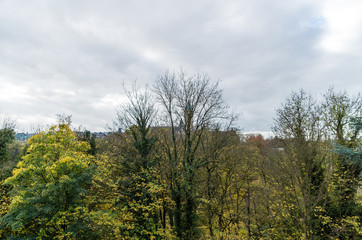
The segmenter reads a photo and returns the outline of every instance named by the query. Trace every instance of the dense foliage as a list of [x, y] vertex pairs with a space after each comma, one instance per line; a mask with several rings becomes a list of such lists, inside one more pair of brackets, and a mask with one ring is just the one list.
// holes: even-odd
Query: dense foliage
[[0, 223], [4, 232], [4, 236], [8, 236], [27, 239], [33, 239], [37, 238], [46, 239], [79, 239], [86, 238], [89, 233], [87, 210], [85, 207], [84, 197], [86, 194], [86, 188], [90, 183], [92, 172], [92, 168], [90, 165], [91, 158], [86, 152], [89, 148], [85, 142], [77, 141], [74, 134], [70, 129], [68, 125], [64, 124], [52, 127], [46, 132], [42, 132], [30, 139], [28, 144], [27, 153], [17, 165], [13, 172], [12, 176], [6, 179], [3, 184], [13, 187], [10, 193], [11, 200], [8, 210], [0, 219]]
[[10, 128], [0, 129], [1, 186], [0, 233], [1, 239], [362, 239], [362, 208], [360, 188], [362, 164], [361, 153], [361, 95], [353, 98], [346, 93], [328, 90], [320, 102], [304, 91], [293, 92], [276, 111], [273, 128], [274, 137], [266, 140], [260, 135], [242, 135], [233, 126], [234, 115], [229, 114], [217, 84], [211, 84], [207, 75], [164, 74], [154, 86], [152, 93], [134, 90], [126, 93], [130, 101], [118, 108], [116, 126], [122, 130], [97, 139], [88, 132], [71, 131], [70, 119], [37, 134], [24, 145], [14, 141], [14, 130]]

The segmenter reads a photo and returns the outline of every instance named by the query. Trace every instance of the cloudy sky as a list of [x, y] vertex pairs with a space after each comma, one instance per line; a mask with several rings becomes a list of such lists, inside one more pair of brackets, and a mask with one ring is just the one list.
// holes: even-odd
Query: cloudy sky
[[0, 119], [7, 115], [17, 118], [19, 131], [30, 131], [34, 126], [54, 123], [56, 113], [65, 113], [73, 116], [73, 123], [77, 126], [81, 125], [94, 131], [103, 131], [115, 118], [115, 107], [125, 99], [122, 84], [136, 79], [139, 86], [152, 85], [155, 79], [167, 70], [177, 70], [181, 68], [190, 73], [208, 73], [212, 79], [220, 79], [225, 100], [234, 111], [241, 114], [239, 126], [246, 131], [270, 131], [275, 110], [292, 91], [302, 88], [318, 96], [332, 86], [337, 90], [346, 90], [351, 95], [356, 95], [362, 88], [362, 1], [358, 0], [203, 0], [196, 1], [186, 0], [106, 0], [102, 1], [78, 0], [0, 0]]

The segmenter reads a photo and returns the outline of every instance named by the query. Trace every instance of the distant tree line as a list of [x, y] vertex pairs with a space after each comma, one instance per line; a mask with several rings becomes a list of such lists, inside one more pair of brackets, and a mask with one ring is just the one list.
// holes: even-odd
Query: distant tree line
[[184, 72], [167, 73], [159, 77], [152, 88], [141, 91], [135, 88], [126, 91], [129, 101], [119, 106], [115, 122], [116, 127], [122, 129], [102, 138], [96, 138], [88, 131], [79, 132], [71, 129], [71, 117], [59, 114], [59, 123], [45, 131], [40, 132], [23, 144], [15, 141], [14, 122], [6, 120], [0, 130], [0, 239], [348, 239], [362, 239], [361, 213], [362, 209], [360, 186], [362, 165], [361, 152], [361, 96], [350, 97], [346, 92], [336, 92], [332, 87], [318, 101], [304, 90], [294, 91], [276, 111], [273, 129], [274, 137], [266, 140], [260, 135], [242, 135], [235, 126], [236, 116], [231, 113], [223, 98], [217, 82], [212, 82], [206, 73], [191, 75]]

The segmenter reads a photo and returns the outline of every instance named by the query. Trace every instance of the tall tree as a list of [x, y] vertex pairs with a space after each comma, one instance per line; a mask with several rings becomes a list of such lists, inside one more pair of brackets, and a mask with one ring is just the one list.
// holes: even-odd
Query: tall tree
[[[5, 118], [3, 121], [2, 127], [0, 130], [0, 216], [4, 215], [8, 210], [10, 203], [10, 198], [9, 193], [12, 187], [4, 184], [4, 180], [11, 176], [11, 172], [18, 160], [19, 154], [21, 151], [21, 146], [19, 146], [19, 143], [15, 142], [15, 133], [14, 129], [16, 124], [14, 119], [9, 118]], [[0, 229], [0, 237], [2, 234], [2, 229]]]
[[10, 156], [8, 152], [8, 148], [9, 144], [13, 142], [15, 139], [15, 133], [13, 129], [9, 128], [2, 128], [4, 129], [0, 129], [0, 163], [3, 164], [9, 160]]
[[7, 162], [10, 158], [10, 156], [8, 152], [8, 148], [9, 144], [13, 142], [15, 139], [15, 131], [14, 131], [16, 124], [15, 120], [11, 118], [6, 118], [3, 120], [2, 127], [0, 130], [0, 164], [2, 165]]
[[[324, 163], [325, 155], [321, 148], [322, 144], [322, 126], [320, 116], [320, 109], [315, 100], [308, 94], [303, 89], [298, 92], [293, 92], [280, 109], [277, 109], [274, 127], [275, 134], [283, 140], [283, 149], [285, 154], [281, 159], [280, 166], [284, 166], [284, 173], [288, 175], [287, 182], [289, 186], [285, 186], [292, 191], [290, 191], [292, 201], [290, 205], [290, 210], [295, 214], [291, 214], [295, 219], [295, 224], [300, 226], [298, 230], [304, 239], [312, 239], [318, 236], [320, 229], [320, 222], [315, 216], [315, 209], [323, 204], [326, 192]], [[284, 161], [284, 156], [287, 161]]]
[[165, 125], [169, 130], [171, 137], [165, 137], [164, 140], [166, 153], [170, 166], [170, 170], [171, 182], [170, 189], [175, 206], [174, 216], [175, 224], [175, 229], [177, 237], [181, 239], [198, 239], [199, 235], [197, 225], [197, 210], [199, 198], [199, 192], [196, 185], [199, 170], [208, 160], [197, 155], [198, 150], [206, 132], [218, 128], [222, 128], [221, 123], [226, 123], [225, 128], [228, 128], [233, 118], [228, 112], [228, 108], [224, 102], [222, 96], [222, 92], [218, 88], [218, 83], [212, 84], [209, 77], [210, 76], [198, 74], [194, 75], [189, 75], [182, 71], [178, 73], [167, 73], [159, 78], [155, 85], [154, 90], [157, 99], [163, 114], [163, 120]]
[[156, 179], [154, 168], [157, 163], [157, 158], [153, 156], [154, 147], [157, 140], [155, 136], [151, 134], [151, 126], [154, 120], [156, 111], [151, 96], [146, 92], [142, 93], [134, 87], [133, 91], [126, 91], [128, 102], [120, 106], [117, 115], [117, 125], [127, 131], [120, 136], [132, 145], [124, 144], [119, 153], [122, 159], [121, 174], [118, 182], [119, 200], [121, 207], [126, 208], [131, 214], [132, 218], [131, 223], [133, 230], [128, 230], [130, 237], [140, 239], [160, 239], [162, 237], [158, 212], [158, 192], [161, 188]]
[[[323, 117], [326, 126], [328, 130], [328, 137], [332, 142], [332, 147], [338, 145], [336, 154], [332, 154], [332, 165], [334, 172], [331, 184], [331, 194], [326, 209], [326, 213], [332, 223], [329, 229], [330, 235], [335, 238], [346, 239], [358, 239], [354, 224], [348, 224], [349, 221], [362, 213], [357, 200], [357, 191], [360, 181], [360, 176], [361, 170], [358, 155], [360, 143], [360, 137], [361, 127], [360, 123], [362, 106], [362, 99], [360, 94], [355, 97], [351, 97], [345, 92], [337, 92], [331, 87], [324, 96], [324, 100], [322, 104], [324, 110]], [[351, 158], [351, 154], [358, 154]], [[361, 221], [357, 224], [361, 227]]]

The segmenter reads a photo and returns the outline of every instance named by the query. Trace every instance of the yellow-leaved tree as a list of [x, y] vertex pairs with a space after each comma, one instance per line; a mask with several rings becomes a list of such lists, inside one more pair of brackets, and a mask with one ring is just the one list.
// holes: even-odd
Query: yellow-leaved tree
[[52, 127], [47, 131], [42, 132], [29, 139], [27, 153], [18, 164], [14, 170], [12, 176], [6, 179], [5, 183], [13, 187], [11, 194], [11, 202], [8, 212], [0, 218], [0, 223], [2, 238], [47, 239], [97, 239], [93, 232], [90, 231], [91, 221], [86, 207], [84, 198], [87, 194], [87, 187], [91, 181], [93, 169], [90, 163], [93, 157], [87, 154], [89, 147], [88, 143], [82, 141], [78, 141], [73, 131], [70, 129], [69, 124], [61, 124]]

